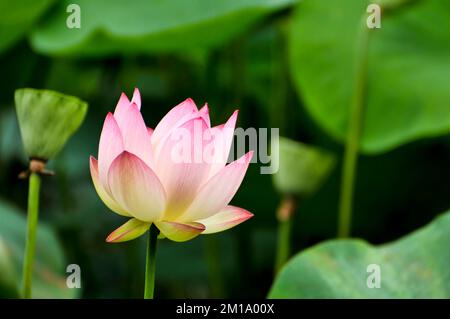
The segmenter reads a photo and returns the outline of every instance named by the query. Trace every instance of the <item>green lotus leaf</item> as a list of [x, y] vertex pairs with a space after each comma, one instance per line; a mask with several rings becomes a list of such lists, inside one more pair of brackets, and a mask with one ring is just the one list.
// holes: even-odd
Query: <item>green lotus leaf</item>
[[[0, 199], [0, 297], [16, 298], [20, 296], [22, 268], [22, 264], [25, 248], [25, 239], [27, 224], [26, 215], [18, 209]], [[33, 298], [73, 298], [78, 296], [80, 289], [69, 289], [66, 284], [66, 276], [65, 272], [67, 265], [65, 261], [62, 249], [53, 230], [45, 224], [40, 222], [38, 228], [36, 246], [36, 257], [34, 265], [33, 280]]]
[[448, 248], [450, 244], [450, 210], [443, 215], [439, 217], [430, 224], [395, 242], [378, 246], [371, 245], [364, 241], [356, 239], [342, 240], [333, 240], [319, 244], [298, 254], [289, 261], [276, 278], [269, 295], [270, 298], [443, 298], [450, 298], [450, 252]]
[[66, 10], [73, 1], [69, 0], [59, 1], [57, 10], [32, 33], [31, 42], [34, 48], [41, 53], [53, 55], [101, 56], [115, 54], [128, 54], [162, 52], [184, 52], [191, 49], [217, 47], [223, 45], [232, 38], [244, 32], [271, 13], [292, 5], [297, 0], [242, 0], [238, 1], [220, 0], [192, 0], [188, 1], [182, 0], [135, 0], [129, 3], [125, 3], [121, 0], [79, 0], [75, 3], [79, 6], [80, 20], [80, 28], [72, 28], [66, 27], [66, 22], [70, 15]]
[[55, 0], [33, 0], [7, 1], [0, 1], [0, 52], [4, 51], [12, 45], [22, 37], [52, 4]]
[[327, 132], [341, 142], [346, 138], [350, 115], [349, 111], [352, 97], [355, 92], [355, 70], [360, 58], [367, 59], [367, 80], [365, 84], [363, 127], [361, 146], [363, 152], [372, 154], [385, 152], [417, 139], [448, 134], [450, 130], [450, 35], [450, 1], [444, 0], [409, 1], [398, 0], [382, 2], [384, 7], [381, 13], [381, 28], [364, 30], [369, 33], [366, 55], [358, 56], [358, 34], [368, 18], [367, 6], [375, 1], [362, 0], [330, 1], [326, 0], [305, 0], [298, 3], [290, 27], [289, 47], [292, 75], [298, 92], [312, 118]]

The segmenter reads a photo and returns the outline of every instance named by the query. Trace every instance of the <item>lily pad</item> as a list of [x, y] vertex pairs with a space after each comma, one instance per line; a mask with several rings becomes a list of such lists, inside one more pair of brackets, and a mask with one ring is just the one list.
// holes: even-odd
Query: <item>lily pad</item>
[[[450, 133], [450, 56], [450, 2], [445, 0], [428, 0], [426, 1], [382, 1], [385, 5], [381, 14], [381, 28], [366, 30], [369, 34], [367, 55], [361, 57], [367, 60], [367, 78], [363, 121], [364, 125], [361, 142], [362, 151], [368, 153], [381, 153], [417, 139]], [[357, 51], [360, 28], [366, 28], [365, 22], [369, 15], [366, 11], [369, 4], [375, 1], [366, 0], [331, 1], [327, 0], [305, 0], [298, 3], [292, 21], [290, 31], [290, 62], [294, 81], [299, 94], [304, 101], [305, 106], [315, 121], [332, 136], [341, 141], [345, 139], [349, 120], [349, 110], [355, 84], [353, 75], [358, 62]]]
[[[450, 252], [448, 248], [450, 244], [450, 210], [443, 215], [439, 217], [430, 224], [395, 242], [379, 246], [373, 246], [362, 240], [333, 240], [315, 246], [300, 253], [290, 260], [277, 277], [269, 294], [269, 298], [450, 298]], [[372, 276], [378, 266], [379, 288], [373, 285]]]

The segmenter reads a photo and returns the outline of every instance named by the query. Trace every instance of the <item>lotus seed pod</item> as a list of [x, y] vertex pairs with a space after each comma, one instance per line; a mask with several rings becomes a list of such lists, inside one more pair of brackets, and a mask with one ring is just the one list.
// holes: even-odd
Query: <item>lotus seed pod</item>
[[324, 150], [282, 137], [277, 140], [272, 140], [272, 154], [279, 152], [279, 156], [273, 156], [274, 161], [278, 161], [278, 163], [271, 164], [279, 168], [278, 172], [272, 176], [276, 188], [280, 193], [297, 195], [301, 197], [307, 196], [313, 193], [318, 189], [333, 167], [335, 163], [335, 159], [334, 155]]
[[34, 158], [46, 161], [54, 157], [63, 147], [72, 134], [77, 130], [83, 121], [88, 107], [87, 103], [75, 97], [66, 95], [54, 91], [25, 88], [16, 90], [15, 95], [16, 110], [18, 118], [22, 139], [26, 154], [30, 158]]

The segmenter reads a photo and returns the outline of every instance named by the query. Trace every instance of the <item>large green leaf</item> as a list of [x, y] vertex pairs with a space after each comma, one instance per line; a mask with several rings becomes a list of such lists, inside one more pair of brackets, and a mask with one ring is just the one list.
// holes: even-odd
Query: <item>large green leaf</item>
[[[381, 20], [381, 28], [369, 30], [367, 88], [361, 150], [369, 153], [383, 152], [418, 138], [440, 135], [450, 132], [450, 2], [446, 0], [404, 1], [403, 5], [382, 11]], [[290, 60], [294, 80], [299, 93], [313, 118], [330, 134], [340, 140], [344, 139], [348, 125], [350, 100], [354, 90], [353, 75], [357, 62], [358, 33], [369, 14], [365, 12], [371, 0], [353, 0], [339, 1], [317, 0], [304, 0], [299, 3], [291, 25], [290, 40]]]
[[18, 1], [4, 0], [0, 0], [0, 53], [7, 48], [20, 38], [32, 25], [49, 7], [55, 0], [24, 0]]
[[[16, 208], [0, 200], [0, 297], [18, 297], [21, 284], [22, 263], [25, 249], [26, 219], [24, 214]], [[64, 274], [67, 265], [64, 260], [62, 249], [53, 231], [43, 223], [39, 223], [37, 237], [36, 255], [33, 279], [33, 298], [72, 298], [78, 295], [80, 289], [69, 289], [66, 285], [66, 278]]]
[[200, 47], [213, 47], [221, 45], [236, 35], [246, 30], [272, 11], [282, 9], [296, 0], [243, 0], [239, 1], [181, 0], [137, 0], [125, 3], [121, 0], [77, 0], [81, 14], [81, 29], [72, 29], [65, 27], [68, 15], [66, 8], [72, 1], [60, 1], [59, 7], [50, 18], [37, 29], [32, 36], [32, 43], [35, 49], [46, 54], [61, 55], [99, 55], [119, 53], [136, 53], [160, 51], [180, 51]]
[[[439, 217], [429, 225], [399, 240], [389, 244], [378, 246], [373, 246], [361, 240], [333, 240], [318, 245], [298, 254], [284, 267], [276, 279], [268, 297], [275, 298], [450, 298], [450, 252], [448, 248], [450, 244], [450, 210], [444, 215]], [[366, 268], [373, 263], [380, 266], [381, 288], [368, 288], [367, 280], [370, 273]]]

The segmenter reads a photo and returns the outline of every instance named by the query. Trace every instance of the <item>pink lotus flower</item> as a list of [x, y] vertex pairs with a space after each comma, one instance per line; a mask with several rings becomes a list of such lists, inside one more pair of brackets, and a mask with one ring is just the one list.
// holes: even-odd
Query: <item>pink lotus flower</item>
[[[238, 207], [228, 205], [240, 186], [252, 157], [252, 151], [232, 163], [226, 165], [233, 137], [237, 114], [237, 110], [225, 124], [211, 128], [207, 104], [199, 111], [192, 99], [188, 99], [175, 107], [161, 120], [154, 130], [147, 128], [140, 112], [141, 102], [139, 90], [135, 89], [131, 103], [126, 95], [122, 93], [114, 113], [107, 115], [100, 138], [98, 158], [90, 157], [90, 171], [96, 191], [107, 207], [116, 213], [131, 218], [107, 237], [107, 242], [120, 242], [133, 239], [145, 233], [153, 222], [164, 236], [175, 241], [186, 241], [200, 234], [211, 234], [231, 228], [253, 216], [250, 212]], [[187, 132], [190, 138], [188, 143], [180, 141], [179, 137]], [[208, 148], [209, 160], [203, 155]], [[180, 144], [183, 151], [180, 159]]]

